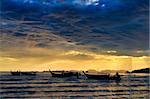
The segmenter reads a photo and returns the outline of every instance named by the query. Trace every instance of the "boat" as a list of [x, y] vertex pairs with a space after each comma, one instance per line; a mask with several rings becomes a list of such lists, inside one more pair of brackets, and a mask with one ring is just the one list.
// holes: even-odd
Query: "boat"
[[21, 75], [34, 76], [36, 75], [36, 72], [21, 72]]
[[58, 72], [54, 71], [55, 72], [51, 71], [50, 72], [52, 76], [53, 77], [57, 77], [61, 78], [68, 77], [77, 76], [78, 79], [79, 73], [78, 72], [74, 73], [76, 72], [64, 71], [58, 71], [60, 72], [56, 71]]
[[117, 74], [112, 76], [109, 74], [88, 74], [83, 71], [84, 75], [89, 79], [103, 80], [113, 80], [120, 81], [121, 79], [120, 75], [117, 73], [115, 73]]
[[23, 72], [17, 71], [15, 72], [11, 72], [11, 75], [16, 76], [20, 76], [24, 75], [29, 76], [35, 76], [36, 74], [36, 72]]
[[21, 74], [21, 72], [17, 71], [15, 72], [11, 72], [11, 75], [16, 76], [20, 76]]

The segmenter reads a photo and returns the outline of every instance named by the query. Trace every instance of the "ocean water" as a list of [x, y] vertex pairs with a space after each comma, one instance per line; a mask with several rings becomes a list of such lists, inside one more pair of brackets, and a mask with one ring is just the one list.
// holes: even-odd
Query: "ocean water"
[[78, 80], [76, 77], [64, 78], [54, 78], [48, 73], [39, 73], [35, 76], [13, 76], [9, 73], [0, 73], [0, 99], [28, 99], [121, 99], [148, 99], [150, 90], [149, 89], [150, 84], [149, 83], [149, 74], [138, 74], [126, 75], [122, 76], [122, 80], [120, 82], [110, 81], [89, 80], [85, 77], [82, 75]]

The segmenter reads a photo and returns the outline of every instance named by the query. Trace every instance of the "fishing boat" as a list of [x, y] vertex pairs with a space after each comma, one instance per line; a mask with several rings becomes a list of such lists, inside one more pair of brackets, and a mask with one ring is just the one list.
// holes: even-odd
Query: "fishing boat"
[[16, 76], [24, 76], [22, 75], [31, 76], [35, 76], [36, 74], [36, 72], [23, 72], [17, 71], [15, 72], [11, 72], [11, 75]]
[[17, 71], [15, 72], [11, 72], [11, 75], [16, 76], [20, 76], [21, 74], [21, 72]]
[[56, 72], [50, 71], [50, 72], [52, 76], [53, 77], [57, 77], [61, 78], [68, 77], [77, 76], [78, 78], [78, 72], [74, 73], [75, 72], [66, 71], [62, 71]]
[[36, 72], [21, 72], [21, 75], [34, 76], [36, 75]]
[[84, 75], [89, 79], [103, 80], [113, 80], [120, 81], [121, 79], [120, 75], [117, 73], [115, 73], [117, 74], [112, 76], [109, 74], [91, 74], [85, 73], [83, 70]]

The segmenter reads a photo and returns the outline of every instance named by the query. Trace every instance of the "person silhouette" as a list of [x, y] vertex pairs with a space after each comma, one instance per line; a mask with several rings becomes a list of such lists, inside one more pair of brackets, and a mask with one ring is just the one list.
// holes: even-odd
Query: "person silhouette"
[[116, 72], [116, 75], [115, 75], [118, 81], [119, 80], [121, 79], [119, 74], [120, 73]]

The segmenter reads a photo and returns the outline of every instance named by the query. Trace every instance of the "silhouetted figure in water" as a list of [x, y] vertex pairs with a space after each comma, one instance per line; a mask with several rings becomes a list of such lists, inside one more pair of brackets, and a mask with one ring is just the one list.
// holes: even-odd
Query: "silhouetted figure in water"
[[115, 77], [116, 75], [116, 82], [120, 82], [121, 78], [118, 72], [117, 71]]
[[116, 73], [116, 77], [120, 78], [120, 76], [118, 72]]
[[79, 77], [79, 72], [76, 72], [77, 80]]

